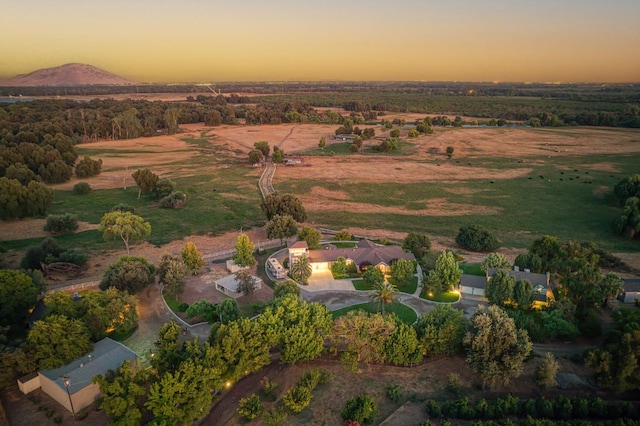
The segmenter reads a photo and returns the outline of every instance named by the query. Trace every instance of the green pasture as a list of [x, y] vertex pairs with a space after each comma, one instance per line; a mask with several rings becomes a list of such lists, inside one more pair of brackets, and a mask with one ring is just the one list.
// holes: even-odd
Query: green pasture
[[[498, 174], [516, 169], [531, 169], [526, 175], [513, 178], [478, 179], [471, 172], [466, 180], [449, 182], [379, 183], [360, 181], [355, 176], [348, 181], [297, 179], [284, 181], [275, 176], [274, 185], [279, 193], [307, 194], [315, 185], [348, 194], [351, 202], [373, 205], [370, 213], [366, 214], [337, 210], [330, 213], [308, 211], [309, 222], [337, 229], [356, 227], [382, 229], [401, 232], [419, 232], [437, 236], [455, 237], [460, 227], [469, 224], [481, 224], [496, 234], [504, 246], [525, 248], [535, 239], [546, 234], [557, 236], [564, 240], [591, 241], [612, 252], [638, 251], [638, 242], [613, 235], [610, 224], [621, 212], [612, 194], [612, 188], [623, 177], [638, 172], [638, 157], [633, 155], [562, 155], [550, 147], [549, 156], [510, 158], [495, 156], [458, 159], [420, 160], [425, 163], [449, 162], [455, 166], [493, 170]], [[176, 162], [160, 177], [170, 177], [187, 196], [187, 206], [178, 210], [160, 208], [152, 195], [137, 196], [137, 187], [95, 190], [85, 195], [75, 195], [69, 190], [56, 190], [50, 214], [73, 213], [82, 221], [97, 224], [102, 216], [118, 203], [126, 203], [136, 207], [136, 213], [151, 223], [152, 231], [149, 242], [159, 245], [194, 234], [214, 234], [264, 225], [265, 219], [259, 207], [261, 200], [257, 186], [260, 170], [241, 164], [225, 147], [205, 139], [188, 139], [187, 144], [201, 152], [187, 164]], [[103, 242], [100, 232], [94, 230], [55, 238], [63, 245], [91, 250], [103, 250], [121, 247], [120, 241]], [[452, 203], [489, 208], [496, 212], [445, 216], [424, 214], [428, 199], [443, 198]], [[20, 249], [39, 243], [41, 239], [8, 241], [0, 244], [5, 249]], [[404, 214], [380, 212], [378, 206], [405, 209]], [[81, 156], [98, 153], [80, 146], [78, 150]], [[222, 166], [199, 174], [199, 166]], [[602, 163], [608, 163], [615, 172], [603, 171]], [[343, 156], [335, 161], [350, 162], [350, 156]], [[325, 148], [325, 156], [332, 148], [333, 144]], [[348, 143], [336, 145], [348, 148]]]
[[[410, 325], [414, 323], [417, 319], [417, 314], [413, 309], [403, 304], [397, 302], [393, 302], [385, 307], [385, 313], [393, 313], [398, 316], [400, 320]], [[380, 303], [364, 303], [347, 307], [333, 311], [332, 310], [333, 319], [346, 315], [349, 311], [362, 310], [368, 313], [380, 313]]]
[[[115, 204], [124, 203], [134, 206], [137, 214], [150, 222], [153, 231], [147, 241], [158, 246], [189, 235], [217, 234], [234, 229], [239, 230], [263, 225], [265, 220], [259, 206], [261, 200], [259, 191], [257, 187], [258, 171], [238, 165], [232, 165], [208, 174], [185, 177], [168, 176], [177, 183], [177, 188], [187, 194], [187, 205], [180, 209], [168, 209], [159, 207], [156, 199], [149, 193], [137, 199], [138, 188], [134, 186], [123, 189], [94, 190], [84, 195], [76, 195], [69, 191], [56, 190], [54, 194], [54, 203], [47, 213], [52, 214], [70, 213], [76, 214], [79, 220], [97, 224], [104, 213], [108, 212]], [[103, 242], [101, 234], [97, 230], [57, 237], [59, 243], [81, 248], [104, 249], [118, 247], [122, 242]], [[20, 248], [39, 243], [40, 239], [3, 242], [4, 248]]]
[[[276, 191], [298, 194], [310, 193], [312, 186], [322, 186], [329, 190], [346, 192], [352, 202], [372, 205], [371, 213], [365, 215], [338, 210], [329, 215], [323, 212], [309, 212], [309, 220], [337, 229], [348, 227], [380, 228], [406, 232], [424, 232], [428, 234], [455, 237], [460, 227], [476, 223], [486, 227], [496, 234], [504, 246], [526, 247], [535, 239], [546, 234], [578, 241], [591, 241], [610, 251], [637, 251], [637, 242], [615, 236], [611, 231], [611, 222], [621, 213], [612, 193], [613, 186], [625, 176], [638, 172], [638, 157], [630, 155], [573, 155], [514, 159], [497, 156], [458, 160], [448, 160], [465, 167], [496, 170], [531, 169], [526, 175], [514, 178], [498, 179], [474, 179], [472, 172], [467, 180], [448, 183], [371, 183], [354, 179], [348, 182], [304, 180], [275, 181]], [[410, 212], [427, 209], [425, 199], [444, 198], [451, 202], [491, 208], [497, 213], [442, 216], [415, 214]], [[406, 209], [406, 214], [376, 213], [376, 206], [386, 206]], [[595, 164], [611, 163], [617, 172], [604, 172]]]

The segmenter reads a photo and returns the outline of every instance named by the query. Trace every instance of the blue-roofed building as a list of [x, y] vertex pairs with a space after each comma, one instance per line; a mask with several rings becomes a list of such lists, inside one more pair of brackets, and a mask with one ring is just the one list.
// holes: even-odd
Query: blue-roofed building
[[[124, 345], [109, 338], [105, 338], [95, 343], [93, 351], [57, 369], [39, 371], [37, 375], [30, 377], [28, 381], [19, 380], [18, 383], [21, 390], [27, 393], [39, 387], [50, 396], [72, 413], [76, 413], [92, 404], [100, 394], [98, 385], [92, 383], [92, 379], [96, 376], [105, 374], [110, 370], [116, 371], [124, 361], [129, 361], [137, 370], [139, 366], [137, 354]], [[65, 380], [68, 386], [68, 393], [66, 384]]]

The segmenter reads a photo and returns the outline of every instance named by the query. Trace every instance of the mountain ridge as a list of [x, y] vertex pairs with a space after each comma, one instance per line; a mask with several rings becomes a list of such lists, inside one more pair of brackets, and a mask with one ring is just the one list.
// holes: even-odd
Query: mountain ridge
[[21, 74], [11, 78], [0, 81], [0, 87], [25, 87], [44, 86], [55, 87], [105, 85], [116, 86], [137, 84], [136, 82], [126, 79], [102, 69], [88, 64], [76, 63], [69, 63], [60, 66], [36, 70], [26, 74]]

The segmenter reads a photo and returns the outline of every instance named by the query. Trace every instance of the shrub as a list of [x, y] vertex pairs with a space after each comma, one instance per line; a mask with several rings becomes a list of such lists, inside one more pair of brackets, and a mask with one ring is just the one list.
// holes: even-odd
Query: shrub
[[296, 386], [284, 394], [282, 400], [286, 407], [294, 413], [298, 413], [300, 412], [309, 405], [313, 396], [311, 389], [303, 386]]
[[386, 388], [386, 392], [387, 398], [396, 403], [400, 401], [401, 397], [401, 386], [399, 385], [388, 385]]
[[54, 234], [60, 234], [71, 233], [77, 230], [79, 226], [77, 216], [67, 213], [58, 215], [52, 214], [47, 216], [45, 225], [44, 230], [50, 232]]
[[352, 240], [352, 236], [350, 232], [348, 231], [341, 231], [337, 233], [334, 238], [337, 241], [348, 241]]
[[346, 274], [347, 269], [347, 265], [346, 260], [344, 257], [340, 256], [336, 261], [331, 264], [331, 270], [333, 274], [338, 275], [342, 275]]
[[177, 310], [179, 312], [186, 312], [190, 305], [187, 303], [183, 302], [178, 305]]
[[432, 418], [440, 418], [442, 414], [442, 411], [440, 405], [434, 400], [432, 399], [427, 401], [426, 408], [427, 414]]
[[369, 396], [365, 394], [349, 399], [346, 403], [341, 415], [344, 420], [352, 420], [357, 421], [361, 424], [367, 425], [373, 423], [378, 410], [377, 403]]
[[103, 163], [101, 159], [97, 160], [92, 160], [89, 156], [85, 156], [82, 160], [78, 161], [75, 167], [75, 173], [78, 178], [82, 178], [99, 175], [101, 171], [101, 167]]
[[447, 382], [447, 390], [455, 396], [457, 396], [460, 394], [461, 390], [460, 378], [458, 374], [454, 372], [453, 372], [449, 374]]
[[206, 300], [198, 300], [189, 306], [185, 311], [188, 318], [191, 318], [199, 316], [203, 317], [206, 321], [211, 323], [216, 321], [219, 307]]
[[298, 286], [295, 282], [289, 280], [289, 281], [284, 282], [276, 284], [274, 291], [274, 299], [281, 298], [287, 295], [292, 294], [296, 296], [296, 297], [300, 295], [300, 290]]
[[62, 252], [58, 257], [57, 261], [62, 262], [70, 263], [81, 266], [85, 265], [89, 259], [89, 254], [85, 252], [80, 252], [75, 249], [70, 249]]
[[321, 377], [320, 371], [316, 369], [312, 369], [304, 372], [303, 374], [297, 383], [297, 386], [301, 386], [306, 387], [312, 390], [318, 385]]
[[496, 237], [485, 228], [479, 225], [469, 225], [461, 228], [456, 238], [456, 243], [463, 248], [475, 251], [484, 252], [489, 252], [494, 251], [500, 247], [500, 245]]
[[266, 412], [263, 419], [265, 426], [277, 426], [286, 419], [287, 413], [280, 407], [270, 410]]
[[538, 367], [536, 371], [536, 383], [540, 386], [547, 389], [553, 387], [557, 385], [556, 377], [559, 367], [559, 365], [553, 354], [546, 352], [544, 358], [544, 359]]
[[262, 380], [261, 382], [262, 386], [262, 390], [265, 396], [270, 396], [275, 393], [276, 390], [278, 386], [278, 384], [269, 379], [266, 375]]
[[125, 203], [119, 203], [111, 208], [111, 212], [117, 211], [135, 213], [135, 207]]
[[264, 408], [259, 396], [257, 394], [253, 394], [249, 397], [240, 399], [239, 406], [237, 410], [238, 414], [246, 419], [251, 420], [257, 418], [262, 412]]
[[176, 183], [171, 180], [167, 178], [163, 178], [158, 180], [154, 189], [154, 194], [158, 200], [169, 195], [176, 190]]
[[72, 192], [77, 195], [82, 195], [86, 194], [90, 192], [92, 188], [91, 187], [87, 182], [79, 182], [74, 185]]
[[187, 196], [181, 191], [175, 191], [160, 199], [160, 204], [162, 207], [171, 208], [177, 209], [183, 207], [186, 203]]

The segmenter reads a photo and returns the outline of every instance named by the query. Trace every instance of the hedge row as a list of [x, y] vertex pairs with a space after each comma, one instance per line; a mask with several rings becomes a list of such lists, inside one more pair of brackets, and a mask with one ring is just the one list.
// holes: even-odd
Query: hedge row
[[575, 419], [603, 419], [607, 420], [628, 419], [638, 419], [639, 410], [635, 403], [626, 401], [607, 403], [600, 398], [568, 398], [564, 396], [559, 396], [553, 399], [548, 399], [544, 397], [523, 400], [510, 394], [503, 398], [500, 398], [492, 403], [488, 402], [483, 398], [472, 404], [467, 397], [453, 401], [447, 401], [441, 405], [434, 400], [428, 400], [426, 407], [428, 415], [432, 418], [439, 418], [444, 417], [468, 420], [485, 419], [502, 419], [508, 416], [530, 417], [534, 419], [566, 420]]

